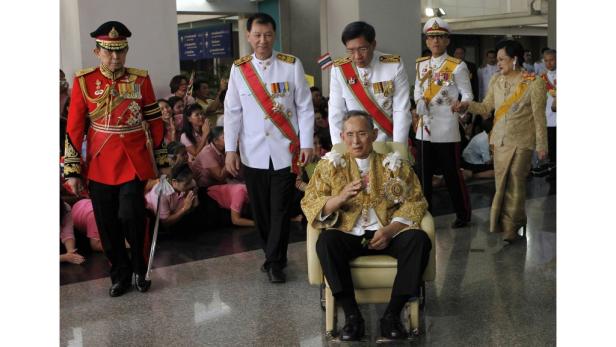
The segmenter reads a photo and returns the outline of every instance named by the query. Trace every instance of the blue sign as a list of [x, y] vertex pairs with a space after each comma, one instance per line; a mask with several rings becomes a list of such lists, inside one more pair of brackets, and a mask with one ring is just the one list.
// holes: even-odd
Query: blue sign
[[179, 47], [180, 55], [180, 60], [191, 60], [210, 59], [220, 57], [229, 58], [233, 58], [232, 43], [232, 28], [231, 23], [198, 28], [182, 30], [178, 32]]

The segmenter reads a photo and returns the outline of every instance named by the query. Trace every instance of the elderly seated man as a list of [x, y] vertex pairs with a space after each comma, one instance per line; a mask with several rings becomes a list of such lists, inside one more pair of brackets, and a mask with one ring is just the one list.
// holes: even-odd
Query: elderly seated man
[[326, 278], [335, 298], [343, 307], [346, 321], [340, 335], [341, 340], [349, 341], [361, 339], [365, 332], [365, 325], [356, 301], [349, 263], [354, 258], [366, 255], [386, 254], [397, 258], [397, 273], [393, 286], [391, 298], [380, 324], [382, 336], [391, 339], [404, 339], [408, 335], [401, 323], [400, 314], [406, 302], [412, 297], [418, 296], [419, 288], [424, 270], [427, 266], [432, 245], [428, 235], [418, 228], [428, 206], [418, 180], [408, 162], [397, 153], [385, 155], [373, 152], [372, 144], [377, 137], [377, 131], [369, 114], [362, 111], [349, 111], [344, 117], [341, 137], [347, 148], [347, 153], [341, 154], [331, 151], [320, 160], [306, 189], [301, 205], [309, 223], [318, 228], [323, 228], [316, 245], [316, 251]]

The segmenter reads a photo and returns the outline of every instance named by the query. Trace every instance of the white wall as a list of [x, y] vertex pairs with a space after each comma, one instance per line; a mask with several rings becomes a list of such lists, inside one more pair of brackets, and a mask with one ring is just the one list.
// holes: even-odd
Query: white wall
[[177, 34], [177, 20], [175, 2], [167, 0], [107, 0], [103, 1], [93, 0], [61, 0], [60, 42], [61, 46], [61, 65], [67, 76], [72, 77], [75, 71], [85, 67], [98, 65], [98, 61], [91, 51], [95, 46], [95, 40], [90, 37], [90, 32], [94, 31], [101, 24], [110, 20], [115, 20], [124, 23], [132, 33], [132, 37], [128, 39], [129, 49], [126, 65], [130, 67], [134, 67], [148, 70], [156, 93], [156, 97], [163, 97], [170, 93], [168, 83], [172, 76], [179, 73], [179, 58]]
[[[421, 0], [421, 8], [422, 12], [426, 7], [442, 7], [446, 12], [446, 18], [451, 19], [458, 19], [466, 17], [471, 17], [489, 15], [494, 15], [519, 12], [529, 12], [528, 0]], [[542, 0], [537, 0], [534, 6], [538, 10], [542, 5]]]
[[[248, 0], [217, 0], [209, 2], [205, 0], [176, 0], [178, 12], [198, 12], [221, 13], [253, 13], [257, 12], [257, 2], [252, 2]], [[167, 1], [171, 2], [174, 0], [169, 0]]]

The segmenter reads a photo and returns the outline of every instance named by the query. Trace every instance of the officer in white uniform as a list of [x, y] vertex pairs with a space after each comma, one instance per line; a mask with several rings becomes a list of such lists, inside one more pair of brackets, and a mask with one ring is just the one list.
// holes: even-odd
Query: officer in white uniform
[[548, 150], [550, 165], [552, 169], [548, 178], [555, 178], [556, 156], [556, 128], [557, 124], [556, 115], [556, 88], [557, 84], [556, 77], [556, 50], [549, 49], [543, 52], [543, 57], [545, 68], [544, 76], [541, 77], [547, 80], [546, 85], [548, 85], [548, 90], [546, 106], [546, 111], [548, 142]]
[[250, 201], [257, 228], [262, 239], [266, 259], [261, 269], [268, 274], [269, 280], [273, 283], [285, 282], [285, 275], [282, 269], [286, 266], [290, 221], [289, 210], [296, 176], [291, 170], [293, 156], [289, 149], [290, 141], [266, 113], [240, 70], [241, 64], [252, 64], [260, 81], [273, 97], [279, 111], [286, 116], [285, 122], [291, 123], [299, 139], [301, 149], [299, 157], [303, 165], [311, 160], [313, 143], [314, 114], [310, 90], [306, 81], [302, 64], [296, 57], [273, 51], [276, 24], [271, 16], [259, 12], [247, 20], [247, 39], [254, 50], [253, 54], [236, 60], [232, 67], [224, 105], [224, 123], [226, 158], [226, 169], [235, 176], [239, 173], [241, 159]]
[[442, 170], [457, 217], [452, 227], [457, 228], [466, 226], [470, 220], [471, 214], [471, 208], [467, 189], [460, 168], [460, 159], [461, 151], [460, 144], [459, 115], [452, 112], [451, 106], [461, 96], [461, 101], [471, 101], [473, 97], [467, 66], [463, 61], [449, 56], [446, 52], [449, 41], [449, 26], [445, 21], [437, 17], [429, 19], [424, 26], [423, 31], [426, 36], [426, 44], [432, 55], [428, 57], [418, 58], [416, 62], [416, 76], [414, 92], [414, 96], [417, 106], [417, 113], [421, 116], [420, 123], [416, 133], [416, 138], [419, 142], [419, 159], [416, 167], [418, 176], [422, 182], [425, 196], [431, 208], [432, 184], [431, 179], [437, 166]]
[[[344, 29], [342, 35], [342, 41], [347, 50], [348, 57], [337, 59], [331, 72], [329, 103], [329, 125], [332, 144], [341, 143], [342, 119], [348, 110], [366, 110], [362, 104], [349, 87], [349, 80], [343, 75], [341, 64], [351, 62], [357, 72], [359, 79], [356, 83], [361, 83], [369, 96], [375, 101], [393, 122], [393, 141], [402, 144], [395, 149], [401, 148], [406, 154], [411, 122], [410, 105], [410, 97], [408, 77], [403, 62], [398, 55], [385, 54], [375, 50], [376, 45], [374, 28], [370, 24], [359, 21], [348, 24]], [[392, 137], [388, 135], [375, 119], [375, 124], [379, 129], [376, 141], [392, 141]]]

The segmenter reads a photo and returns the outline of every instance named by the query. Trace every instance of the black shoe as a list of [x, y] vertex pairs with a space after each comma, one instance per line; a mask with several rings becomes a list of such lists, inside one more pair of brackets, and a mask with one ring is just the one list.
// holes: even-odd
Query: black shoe
[[275, 267], [270, 266], [267, 271], [268, 278], [271, 283], [282, 283], [286, 282], [286, 277], [281, 268]]
[[128, 291], [130, 290], [131, 285], [130, 281], [118, 281], [120, 282], [113, 283], [109, 290], [109, 295], [112, 297], [117, 297], [122, 295]]
[[143, 293], [148, 291], [151, 285], [151, 280], [147, 280], [145, 279], [145, 275], [141, 275], [135, 274], [135, 286], [138, 291]]
[[363, 318], [359, 315], [350, 315], [346, 317], [345, 324], [340, 333], [340, 341], [358, 341], [364, 336], [365, 332], [365, 324]]
[[399, 315], [397, 316], [393, 315], [387, 312], [380, 320], [380, 325], [381, 333], [382, 337], [389, 339], [405, 339], [408, 335], [406, 330], [402, 324]]
[[457, 218], [456, 219], [453, 223], [452, 222], [451, 228], [455, 229], [458, 228], [466, 227], [469, 223], [471, 221], [467, 221]]

